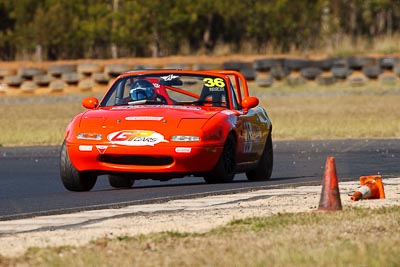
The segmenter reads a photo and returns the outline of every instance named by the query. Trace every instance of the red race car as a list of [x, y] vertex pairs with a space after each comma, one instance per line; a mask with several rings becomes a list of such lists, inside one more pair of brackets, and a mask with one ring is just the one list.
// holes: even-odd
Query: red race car
[[172, 70], [145, 70], [128, 72], [117, 77], [100, 102], [94, 97], [83, 98], [82, 105], [88, 110], [76, 116], [67, 126], [60, 158], [60, 173], [63, 184], [69, 191], [88, 191], [93, 188], [99, 175], [108, 175], [110, 185], [115, 188], [131, 188], [135, 179], [145, 179], [166, 180], [188, 176], [203, 177], [207, 183], [216, 183], [231, 182], [236, 174], [245, 172], [248, 180], [265, 180], [270, 179], [273, 167], [272, 125], [265, 110], [259, 106], [258, 98], [249, 96], [247, 83], [243, 75], [238, 72], [225, 70], [207, 71]]

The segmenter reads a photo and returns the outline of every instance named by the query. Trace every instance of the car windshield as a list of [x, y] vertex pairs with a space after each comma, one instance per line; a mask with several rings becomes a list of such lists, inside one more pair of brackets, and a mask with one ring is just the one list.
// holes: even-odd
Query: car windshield
[[130, 76], [126, 76], [118, 79], [107, 93], [100, 105], [105, 106], [135, 105], [142, 104], [186, 105], [215, 106], [229, 108], [228, 93], [227, 85], [225, 79], [217, 76], [208, 75], [177, 73], [156, 73], [136, 75], [134, 73]]

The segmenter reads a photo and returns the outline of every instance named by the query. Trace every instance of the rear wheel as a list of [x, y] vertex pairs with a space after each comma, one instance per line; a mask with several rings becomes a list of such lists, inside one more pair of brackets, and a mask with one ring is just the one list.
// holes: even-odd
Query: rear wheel
[[233, 134], [229, 134], [225, 143], [223, 150], [219, 159], [216, 166], [213, 171], [207, 174], [203, 179], [208, 183], [224, 183], [233, 181], [235, 175], [236, 167], [236, 142], [235, 138]]
[[97, 176], [90, 172], [81, 172], [75, 169], [75, 168], [71, 163], [66, 147], [65, 141], [63, 142], [60, 158], [60, 174], [62, 182], [65, 188], [70, 191], [78, 191], [76, 192], [85, 191], [90, 191], [94, 186], [97, 180]]
[[264, 149], [263, 153], [255, 169], [254, 169], [250, 171], [246, 172], [246, 175], [249, 181], [250, 180], [255, 181], [268, 180], [271, 178], [273, 167], [273, 147], [271, 133], [270, 133], [267, 139]]
[[110, 185], [115, 188], [130, 188], [133, 186], [134, 182], [135, 181], [127, 177], [121, 176], [109, 175], [108, 177]]

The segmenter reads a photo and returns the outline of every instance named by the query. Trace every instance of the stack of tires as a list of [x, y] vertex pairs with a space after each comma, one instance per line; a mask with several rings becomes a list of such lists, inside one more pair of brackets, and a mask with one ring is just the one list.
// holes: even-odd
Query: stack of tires
[[354, 57], [328, 58], [311, 60], [301, 58], [275, 57], [263, 58], [252, 61], [230, 61], [215, 63], [211, 61], [207, 63], [187, 64], [181, 62], [177, 63], [171, 62], [163, 66], [154, 66], [145, 64], [133, 65], [122, 63], [76, 62], [65, 64], [54, 63], [46, 68], [38, 67], [0, 68], [0, 94], [5, 94], [9, 92], [34, 93], [39, 88], [48, 88], [51, 93], [63, 93], [76, 88], [80, 91], [91, 91], [96, 88], [106, 88], [117, 76], [130, 70], [153, 69], [178, 69], [211, 70], [222, 69], [240, 71], [249, 82], [253, 82], [259, 87], [271, 87], [275, 84], [281, 85], [283, 83], [292, 86], [305, 85], [313, 83], [319, 85], [328, 86], [339, 82], [354, 86], [364, 86], [374, 82], [378, 82], [383, 85], [397, 86], [400, 73], [400, 57]]

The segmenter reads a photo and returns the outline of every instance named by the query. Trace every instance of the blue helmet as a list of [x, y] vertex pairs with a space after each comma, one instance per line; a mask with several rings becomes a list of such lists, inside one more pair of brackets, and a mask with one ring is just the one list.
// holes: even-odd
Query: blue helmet
[[146, 80], [136, 80], [132, 85], [130, 89], [130, 96], [133, 101], [139, 100], [150, 99], [154, 99], [155, 95], [155, 92], [154, 85], [150, 82]]

